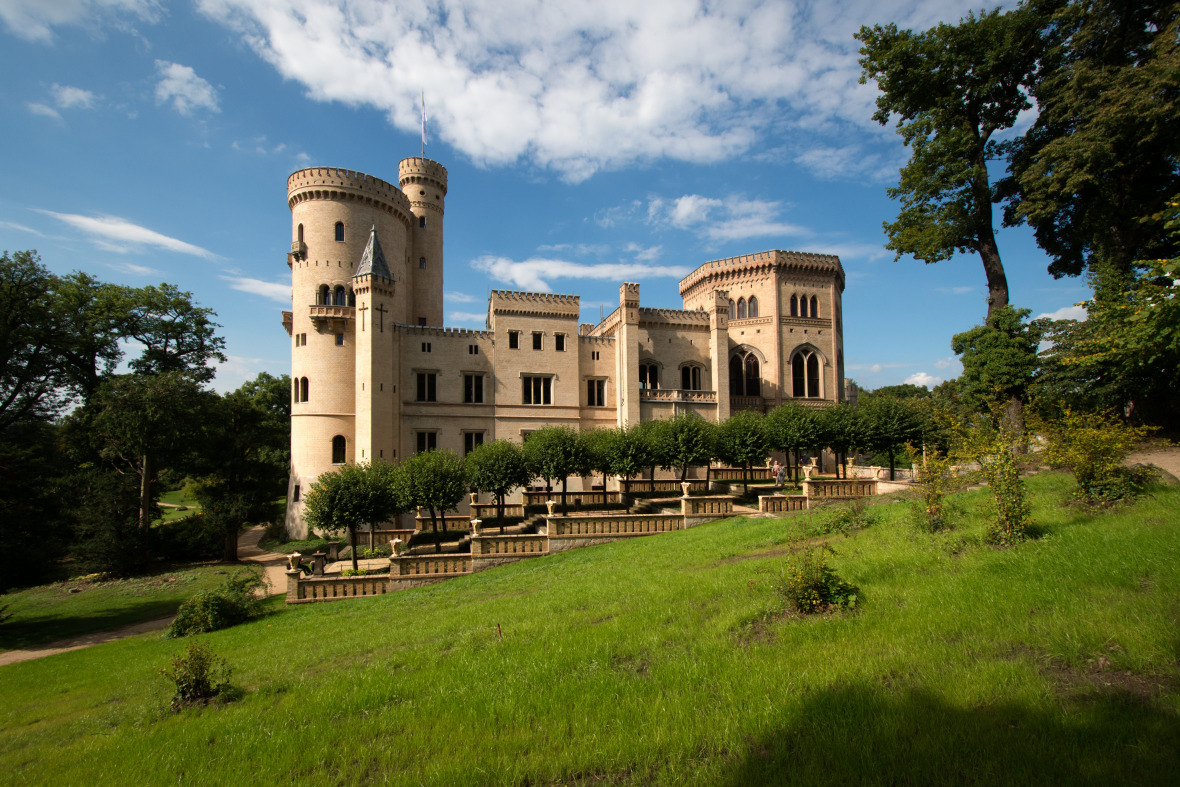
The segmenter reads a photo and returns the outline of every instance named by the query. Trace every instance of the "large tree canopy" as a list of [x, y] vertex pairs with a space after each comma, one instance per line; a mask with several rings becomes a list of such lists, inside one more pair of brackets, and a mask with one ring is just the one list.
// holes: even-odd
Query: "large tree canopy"
[[995, 196], [988, 171], [988, 160], [996, 157], [994, 134], [1012, 127], [1019, 113], [1031, 105], [1022, 87], [1035, 63], [1036, 28], [1028, 14], [991, 12], [967, 16], [957, 25], [942, 24], [923, 33], [897, 29], [895, 24], [862, 27], [856, 36], [861, 42], [862, 83], [873, 79], [881, 90], [874, 119], [884, 125], [897, 118], [897, 130], [911, 150], [911, 158], [901, 171], [899, 184], [888, 193], [902, 205], [896, 220], [884, 224], [890, 250], [932, 263], [948, 259], [956, 252], [980, 254], [988, 286], [988, 313], [1009, 303], [1008, 284], [994, 234], [992, 204]]
[[1052, 257], [1049, 271], [1056, 276], [1077, 275], [1096, 262], [1104, 274], [1114, 276], [1111, 285], [1120, 290], [1135, 260], [1176, 256], [1176, 241], [1143, 219], [1159, 212], [1180, 188], [1180, 21], [1180, 5], [1170, 0], [1029, 0], [1024, 10], [1039, 22], [1041, 64], [1029, 88], [1038, 106], [1038, 116], [1028, 132], [1006, 146], [1012, 175], [1000, 185], [1006, 199], [1005, 224], [1029, 223], [1039, 244]]

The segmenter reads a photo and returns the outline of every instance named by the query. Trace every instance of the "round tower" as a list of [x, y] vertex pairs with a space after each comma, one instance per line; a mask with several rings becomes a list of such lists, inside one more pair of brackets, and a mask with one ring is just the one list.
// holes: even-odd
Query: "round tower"
[[357, 311], [352, 279], [374, 228], [389, 261], [395, 293], [386, 320], [406, 323], [406, 262], [410, 249], [411, 226], [418, 223], [404, 194], [390, 183], [356, 171], [319, 167], [300, 170], [288, 177], [288, 202], [292, 215], [292, 241], [288, 261], [292, 271], [292, 308], [291, 331], [292, 362], [291, 475], [288, 497], [287, 529], [294, 537], [305, 534], [300, 500], [316, 477], [340, 464], [362, 459], [356, 445]]
[[447, 171], [440, 163], [424, 158], [406, 158], [399, 163], [399, 185], [407, 198], [414, 216], [411, 228], [412, 242], [408, 263], [412, 294], [407, 322], [414, 325], [443, 326], [443, 221], [445, 198], [447, 190]]

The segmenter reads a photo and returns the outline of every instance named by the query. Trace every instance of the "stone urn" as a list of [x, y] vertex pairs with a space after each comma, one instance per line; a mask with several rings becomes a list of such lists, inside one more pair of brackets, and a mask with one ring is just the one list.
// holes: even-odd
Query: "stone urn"
[[470, 492], [470, 504], [475, 506], [478, 502], [478, 492]]
[[471, 532], [473, 536], [477, 536], [481, 534], [482, 526], [482, 520], [477, 518], [470, 520]]
[[802, 467], [803, 471], [805, 480], [810, 480], [812, 476], [813, 471], [816, 469], [814, 465], [806, 465]]
[[554, 509], [558, 501], [552, 500], [546, 500], [545, 504], [547, 508], [549, 517], [554, 515]]
[[395, 556], [399, 556], [403, 554], [406, 548], [406, 545], [401, 538], [396, 538], [391, 542], [392, 554]]
[[689, 482], [681, 482], [683, 497], [689, 497], [691, 492], [692, 484]]
[[300, 552], [293, 552], [288, 557], [289, 565], [289, 569], [295, 571], [299, 571], [301, 566], [302, 556]]

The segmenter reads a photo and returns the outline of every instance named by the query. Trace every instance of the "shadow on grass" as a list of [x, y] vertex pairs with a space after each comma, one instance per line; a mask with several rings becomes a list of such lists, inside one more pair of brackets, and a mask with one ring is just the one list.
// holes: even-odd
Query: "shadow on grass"
[[736, 786], [786, 783], [880, 784], [1173, 784], [1180, 769], [1180, 718], [1150, 694], [1088, 682], [1085, 686], [1058, 687], [1061, 704], [1046, 712], [1011, 702], [974, 708], [957, 708], [931, 692], [916, 689], [901, 693], [874, 686], [842, 686], [816, 692], [772, 734], [761, 740], [752, 740], [727, 783]]
[[97, 633], [110, 631], [132, 624], [154, 620], [174, 615], [183, 599], [166, 600], [147, 600], [123, 604], [117, 609], [106, 611], [89, 611], [80, 615], [23, 617], [9, 621], [0, 626], [0, 650], [21, 650], [43, 646], [61, 640], [78, 638]]

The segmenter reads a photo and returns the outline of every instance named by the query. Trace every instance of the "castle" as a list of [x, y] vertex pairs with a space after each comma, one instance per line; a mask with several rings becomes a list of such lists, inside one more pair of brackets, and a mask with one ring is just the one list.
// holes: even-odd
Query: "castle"
[[639, 284], [622, 283], [618, 307], [597, 324], [579, 323], [579, 296], [492, 290], [485, 330], [443, 328], [443, 222], [448, 173], [441, 164], [421, 157], [400, 161], [397, 186], [357, 171], [321, 167], [298, 170], [287, 180], [293, 232], [288, 262], [292, 272], [293, 311], [283, 313], [283, 324], [292, 340], [291, 470], [286, 527], [292, 536], [304, 535], [300, 494], [321, 474], [342, 463], [398, 459], [423, 450], [450, 449], [462, 455], [484, 442], [499, 438], [521, 441], [528, 432], [555, 423], [586, 430], [667, 418], [686, 410], [720, 423], [736, 409], [768, 410], [788, 400], [821, 407], [844, 398], [841, 302], [845, 275], [837, 256], [775, 250], [703, 263], [678, 284], [684, 309], [641, 308]]

